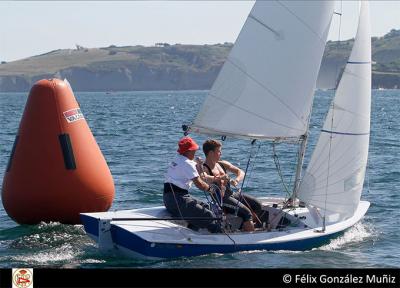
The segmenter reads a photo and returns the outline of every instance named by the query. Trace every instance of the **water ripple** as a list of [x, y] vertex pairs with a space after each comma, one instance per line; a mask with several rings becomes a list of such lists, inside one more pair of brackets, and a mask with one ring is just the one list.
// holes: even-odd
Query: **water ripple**
[[[150, 261], [124, 258], [118, 255], [106, 255], [98, 251], [92, 240], [87, 237], [81, 226], [65, 225], [58, 223], [41, 224], [32, 226], [19, 226], [9, 218], [0, 206], [0, 267], [22, 266], [79, 267], [113, 267], [198, 268], [223, 267], [240, 268], [245, 267], [262, 268], [399, 267], [400, 261], [397, 256], [400, 240], [400, 203], [399, 199], [400, 181], [400, 168], [398, 107], [400, 103], [400, 92], [395, 90], [385, 91], [373, 91], [369, 167], [363, 197], [372, 204], [364, 220], [325, 246], [307, 252], [279, 251], [255, 251], [221, 255], [215, 254], [165, 261]], [[129, 209], [162, 205], [162, 186], [165, 170], [176, 152], [176, 142], [182, 136], [181, 125], [192, 121], [207, 93], [203, 91], [153, 92], [116, 92], [109, 95], [105, 93], [75, 93], [87, 121], [106, 159], [114, 178], [116, 195], [112, 210]], [[283, 188], [275, 169], [271, 145], [263, 142], [257, 156], [250, 167], [245, 191], [256, 196], [276, 195], [284, 197]], [[0, 119], [2, 126], [0, 133], [0, 177], [2, 180], [26, 100], [26, 93], [0, 93]], [[313, 115], [310, 125], [310, 139], [305, 160], [305, 167], [310, 159], [310, 152], [314, 147], [332, 96], [332, 91], [318, 91], [314, 102]], [[244, 169], [251, 147], [250, 141], [227, 139], [224, 143], [223, 156]], [[294, 145], [281, 144], [276, 147], [286, 182], [292, 182], [295, 171], [296, 149]], [[207, 137], [192, 135], [201, 144]], [[203, 197], [202, 193], [194, 190], [195, 197]]]

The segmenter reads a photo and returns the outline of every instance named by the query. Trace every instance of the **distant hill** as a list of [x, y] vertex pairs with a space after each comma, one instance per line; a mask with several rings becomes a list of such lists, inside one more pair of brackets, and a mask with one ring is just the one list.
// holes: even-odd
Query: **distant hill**
[[[0, 92], [17, 92], [28, 91], [35, 82], [41, 79], [55, 77], [63, 79], [67, 78], [75, 91], [123, 91], [146, 90], [203, 90], [210, 89], [229, 52], [232, 47], [231, 43], [208, 45], [170, 45], [166, 43], [159, 43], [153, 47], [135, 46], [117, 47], [112, 45], [104, 48], [93, 48], [89, 49], [79, 46], [75, 49], [56, 50], [43, 54], [20, 60], [7, 63], [2, 62], [0, 66]], [[376, 37], [372, 38], [373, 80], [373, 88], [400, 88], [400, 30], [392, 30], [383, 37]], [[343, 69], [351, 50], [354, 40], [350, 40], [338, 42], [328, 41], [320, 71], [317, 86], [325, 89], [334, 88], [338, 77]]]
[[[372, 37], [372, 59], [373, 63], [372, 68], [372, 84], [373, 88], [383, 88], [396, 89], [400, 88], [400, 30], [393, 29], [387, 34], [382, 37]], [[353, 47], [354, 39], [338, 42], [328, 41], [326, 47], [319, 75], [317, 86], [321, 88], [331, 88], [335, 87], [336, 81], [341, 73]]]
[[0, 65], [0, 91], [27, 91], [37, 80], [50, 77], [67, 78], [75, 91], [88, 91], [171, 90], [209, 89], [233, 44], [201, 45], [172, 45], [164, 44], [157, 47], [130, 46], [124, 47], [111, 46], [106, 48], [81, 49], [77, 50], [68, 49], [52, 51], [48, 53]]

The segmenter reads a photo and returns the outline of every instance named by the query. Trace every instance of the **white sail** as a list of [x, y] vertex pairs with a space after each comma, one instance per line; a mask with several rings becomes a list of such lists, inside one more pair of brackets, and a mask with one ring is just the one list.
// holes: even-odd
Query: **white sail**
[[345, 219], [353, 215], [358, 206], [363, 186], [368, 155], [370, 124], [371, 88], [371, 43], [368, 1], [361, 1], [359, 24], [353, 48], [326, 119], [320, 136], [301, 184], [298, 196], [301, 200], [320, 209], [322, 215], [326, 215], [326, 222], [333, 222]]
[[251, 11], [229, 55], [199, 113], [190, 129], [194, 132], [250, 138], [279, 138], [298, 137], [307, 131], [308, 122], [316, 81], [324, 50], [333, 12], [333, 1], [257, 1]]

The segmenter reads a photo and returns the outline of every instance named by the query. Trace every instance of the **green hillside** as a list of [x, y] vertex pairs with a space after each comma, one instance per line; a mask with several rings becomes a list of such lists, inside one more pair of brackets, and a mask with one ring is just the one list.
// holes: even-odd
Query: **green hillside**
[[[400, 88], [400, 30], [393, 29], [387, 34], [382, 37], [372, 37], [372, 59], [373, 63], [372, 68], [373, 87], [376, 88], [382, 87], [383, 88]], [[323, 63], [329, 63], [333, 67], [340, 70], [343, 67], [349, 56], [355, 39], [349, 39], [351, 40], [336, 42], [332, 41], [328, 41], [324, 55]]]
[[[79, 91], [140, 90], [177, 90], [210, 89], [229, 52], [232, 47], [231, 43], [208, 45], [170, 45], [166, 43], [159, 43], [152, 47], [136, 46], [117, 47], [113, 45], [102, 48], [91, 48], [77, 47], [77, 49], [62, 49], [20, 60], [7, 63], [3, 62], [0, 66], [0, 92], [27, 91], [39, 79], [52, 77], [63, 78], [68, 78], [74, 89]], [[392, 30], [384, 36], [372, 38], [373, 80], [373, 88], [400, 88], [400, 30]], [[321, 88], [331, 88], [335, 85], [337, 76], [343, 68], [350, 53], [354, 39], [337, 42], [328, 40], [322, 63], [317, 86]]]

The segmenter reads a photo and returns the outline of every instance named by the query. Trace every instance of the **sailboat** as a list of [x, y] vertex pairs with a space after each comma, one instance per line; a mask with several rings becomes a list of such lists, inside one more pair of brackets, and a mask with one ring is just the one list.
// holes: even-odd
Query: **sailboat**
[[86, 233], [97, 242], [101, 250], [117, 250], [128, 256], [151, 258], [168, 258], [216, 253], [228, 253], [253, 250], [307, 250], [324, 244], [361, 220], [370, 206], [369, 202], [360, 200], [363, 187], [368, 155], [370, 122], [371, 84], [371, 39], [370, 35], [368, 1], [362, 1], [357, 32], [352, 50], [326, 117], [323, 127], [307, 168], [303, 171], [303, 162], [309, 131], [309, 126], [316, 82], [334, 10], [332, 1], [256, 1], [228, 57], [196, 118], [186, 129], [186, 133], [198, 133], [232, 139], [240, 138], [255, 141], [286, 142], [297, 142], [299, 146], [296, 175], [291, 199], [265, 197], [259, 198], [269, 215], [268, 227], [250, 233], [238, 231], [212, 234], [202, 229], [195, 231], [189, 228], [185, 219], [173, 218], [164, 207], [158, 207], [98, 213], [82, 213], [81, 217]]

